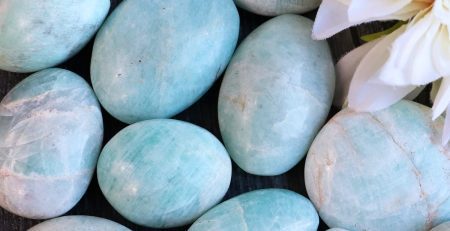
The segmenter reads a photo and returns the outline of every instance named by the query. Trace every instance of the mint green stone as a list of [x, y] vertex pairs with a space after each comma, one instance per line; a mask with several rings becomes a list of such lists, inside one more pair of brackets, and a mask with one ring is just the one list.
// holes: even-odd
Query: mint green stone
[[259, 15], [271, 16], [275, 16], [285, 14], [299, 14], [307, 12], [317, 8], [320, 4], [322, 0], [234, 0], [239, 7]]
[[199, 218], [189, 229], [189, 231], [246, 231], [250, 230], [261, 231], [316, 231], [319, 224], [319, 218], [311, 202], [304, 197], [292, 191], [280, 189], [264, 189], [243, 194], [228, 200], [218, 205]]
[[239, 32], [239, 15], [237, 9], [232, 0], [128, 0], [122, 2], [109, 16], [97, 35], [93, 49], [91, 65], [91, 77], [94, 89], [103, 107], [113, 116], [119, 120], [128, 124], [150, 119], [169, 118], [181, 112], [196, 102], [201, 96], [205, 94], [225, 69], [232, 55], [237, 43]]
[[348, 231], [350, 230], [338, 228], [332, 228], [327, 230], [328, 231]]
[[0, 103], [0, 206], [7, 210], [20, 216], [36, 219], [43, 219], [55, 217], [64, 214], [76, 204], [86, 191], [92, 177], [102, 142], [103, 134], [103, 122], [100, 108], [93, 91], [85, 80], [76, 74], [66, 70], [53, 68], [41, 71], [29, 76], [12, 89]]
[[237, 49], [227, 70], [220, 90], [218, 106], [219, 124], [224, 143], [232, 158], [244, 171], [252, 174], [269, 176], [285, 173], [297, 164], [305, 155], [315, 136], [325, 121], [331, 106], [334, 91], [335, 75], [331, 54], [326, 41], [315, 41], [311, 39], [312, 21], [301, 16], [295, 15], [283, 15], [269, 20], [250, 34]]
[[227, 191], [231, 181], [231, 161], [223, 145], [209, 132], [197, 126], [181, 121], [164, 119], [140, 122], [127, 127], [121, 131], [109, 141], [102, 151], [97, 168], [98, 181], [101, 189], [106, 198], [118, 212], [131, 221], [140, 225], [156, 228], [165, 228], [181, 226], [192, 222], [221, 200]]
[[67, 60], [80, 51], [94, 35], [99, 28], [108, 13], [110, 6], [110, 0], [0, 0], [0, 69], [15, 72], [32, 72], [55, 66]]
[[77, 215], [75, 216], [66, 216], [57, 218], [43, 222], [27, 230], [29, 231], [131, 231], [131, 230], [117, 223], [103, 218], [88, 216]]
[[308, 194], [325, 223], [331, 227], [339, 227], [351, 230], [384, 231], [388, 230], [403, 231], [427, 231], [437, 225], [450, 220], [450, 152], [447, 146], [442, 146], [443, 117], [433, 122], [431, 108], [409, 101], [402, 101], [387, 109], [372, 113], [360, 113], [345, 109], [332, 118], [324, 127], [314, 141], [307, 156], [305, 168], [305, 181]]

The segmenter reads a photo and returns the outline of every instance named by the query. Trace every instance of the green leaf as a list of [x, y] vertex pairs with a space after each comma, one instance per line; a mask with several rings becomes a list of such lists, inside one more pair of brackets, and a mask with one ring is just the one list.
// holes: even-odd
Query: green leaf
[[380, 32], [375, 33], [362, 36], [361, 39], [362, 40], [366, 42], [368, 42], [372, 41], [389, 34], [401, 27], [403, 25], [407, 23], [406, 21], [398, 21], [395, 25], [388, 29]]

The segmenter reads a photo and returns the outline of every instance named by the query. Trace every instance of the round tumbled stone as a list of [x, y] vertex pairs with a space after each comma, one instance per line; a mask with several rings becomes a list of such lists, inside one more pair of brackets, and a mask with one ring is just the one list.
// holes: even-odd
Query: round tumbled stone
[[346, 109], [340, 112], [329, 121], [315, 139], [307, 156], [305, 170], [305, 181], [308, 194], [325, 223], [331, 227], [340, 227], [351, 230], [383, 231], [387, 230], [406, 231], [427, 231], [439, 224], [450, 219], [450, 152], [447, 146], [441, 145], [443, 117], [433, 122], [431, 108], [409, 101], [402, 101], [387, 109], [372, 113], [361, 113]]
[[144, 226], [159, 228], [165, 228], [181, 226], [192, 222], [209, 209], [220, 201], [227, 191], [231, 180], [231, 161], [223, 145], [209, 132], [197, 126], [184, 122], [165, 119], [140, 122], [129, 126], [121, 131], [109, 141], [103, 150], [99, 159], [97, 170], [98, 179], [101, 190], [107, 199], [118, 212], [131, 221]]

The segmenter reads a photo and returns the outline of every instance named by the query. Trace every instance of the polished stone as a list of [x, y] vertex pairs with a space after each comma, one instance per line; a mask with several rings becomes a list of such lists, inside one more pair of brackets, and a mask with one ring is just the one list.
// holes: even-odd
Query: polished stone
[[181, 226], [192, 222], [221, 200], [227, 191], [231, 181], [231, 161], [224, 147], [211, 133], [197, 126], [185, 122], [165, 119], [160, 119], [136, 123], [124, 129], [109, 141], [103, 150], [99, 159], [97, 170], [98, 179], [100, 187], [105, 196], [115, 209], [126, 218], [140, 225], [157, 228], [164, 228]]
[[431, 230], [429, 231], [450, 231], [450, 221], [443, 223], [435, 227]]
[[88, 216], [77, 215], [75, 216], [66, 216], [57, 218], [43, 222], [29, 229], [28, 231], [131, 231], [131, 230], [117, 223], [103, 218]]
[[322, 0], [235, 0], [235, 2], [239, 7], [259, 15], [272, 16], [280, 15], [285, 14], [294, 13], [298, 14], [307, 12], [317, 8], [320, 4]]
[[346, 109], [340, 112], [328, 122], [315, 139], [307, 156], [305, 170], [305, 180], [308, 194], [323, 220], [331, 227], [338, 227], [355, 230], [383, 231], [387, 230], [406, 231], [426, 231], [439, 224], [450, 219], [450, 152], [447, 146], [441, 146], [443, 118], [439, 118], [433, 122], [430, 108], [408, 101], [403, 101], [387, 109], [373, 113], [359, 113]]
[[21, 82], [8, 93], [0, 104], [0, 206], [15, 214], [28, 218], [43, 219], [58, 216], [66, 212], [74, 206], [84, 194], [91, 180], [101, 146], [103, 133], [103, 125], [101, 111], [94, 93], [86, 81], [74, 73], [61, 69], [46, 69], [30, 76]]
[[232, 158], [242, 169], [249, 173], [259, 175], [276, 175], [284, 173], [297, 164], [305, 155], [313, 139], [325, 121], [332, 103], [335, 77], [333, 64], [330, 51], [325, 41], [312, 41], [311, 36], [312, 21], [301, 16], [293, 15], [283, 15], [270, 20], [259, 27], [247, 37], [237, 50], [226, 72], [220, 91], [218, 107], [219, 124], [224, 143]]
[[199, 218], [189, 229], [189, 231], [246, 231], [250, 230], [261, 231], [316, 231], [319, 224], [319, 217], [312, 204], [308, 199], [292, 191], [280, 189], [264, 189], [243, 194], [228, 200], [215, 207]]
[[103, 107], [116, 118], [126, 123], [132, 123], [149, 119], [172, 117], [196, 102], [212, 85], [225, 69], [231, 57], [237, 42], [239, 31], [239, 16], [236, 8], [232, 0], [134, 0], [132, 1], [123, 1], [108, 18], [98, 34], [94, 45], [91, 66], [91, 76], [94, 89]]
[[332, 228], [327, 230], [328, 231], [348, 231], [350, 230], [338, 228]]
[[91, 39], [104, 20], [109, 10], [110, 4], [110, 0], [82, 0], [72, 1], [50, 0], [39, 0], [35, 1], [25, 0], [0, 0], [0, 69], [15, 72], [33, 72], [54, 66], [70, 58], [85, 46], [87, 42]]

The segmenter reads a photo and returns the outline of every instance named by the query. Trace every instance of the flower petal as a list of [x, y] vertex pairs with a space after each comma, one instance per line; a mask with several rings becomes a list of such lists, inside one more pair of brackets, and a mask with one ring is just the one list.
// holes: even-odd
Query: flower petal
[[328, 38], [341, 31], [352, 26], [367, 22], [379, 20], [407, 20], [411, 18], [420, 11], [430, 6], [431, 2], [425, 1], [399, 0], [392, 2], [392, 0], [323, 0], [323, 1], [319, 8], [315, 21], [313, 29], [313, 39], [321, 40]]
[[348, 19], [347, 13], [348, 9], [348, 5], [345, 1], [333, 0], [323, 0], [320, 6], [314, 23], [312, 36], [314, 40], [315, 39], [320, 40], [328, 38], [337, 33], [351, 26], [356, 24], [351, 23]]
[[447, 78], [443, 78], [440, 85], [439, 90], [436, 96], [433, 106], [432, 111], [433, 109], [433, 120], [440, 116], [446, 109], [449, 106], [450, 102], [450, 79], [448, 76]]
[[340, 59], [336, 65], [336, 88], [334, 100], [333, 104], [338, 107], [342, 107], [346, 100], [351, 82], [353, 78], [355, 72], [358, 66], [365, 55], [376, 45], [379, 39], [364, 44], [354, 49]]
[[450, 106], [448, 106], [446, 111], [444, 127], [443, 132], [442, 141], [442, 145], [444, 146], [448, 145], [447, 144], [450, 140]]
[[414, 1], [409, 4], [397, 12], [391, 15], [391, 19], [395, 19], [403, 21], [405, 21], [413, 17], [421, 11], [428, 8], [432, 3], [435, 0], [431, 0], [427, 1]]
[[[440, 26], [439, 22], [433, 18], [432, 14], [427, 14], [426, 16], [419, 20], [414, 24], [408, 27], [406, 31], [396, 39], [392, 46], [391, 53], [385, 65], [380, 70], [380, 72], [377, 78], [383, 82], [390, 85], [404, 86], [413, 85], [425, 85], [441, 77], [434, 66], [432, 56], [433, 45]], [[392, 75], [392, 73], [396, 73], [396, 75]]]
[[387, 16], [391, 15], [399, 11], [406, 6], [412, 2], [412, 0], [395, 0], [397, 1], [389, 0], [353, 0], [349, 6], [348, 15], [349, 21], [354, 22], [365, 21], [368, 19], [376, 19], [383, 18]]
[[441, 21], [441, 23], [445, 24], [448, 26], [450, 26], [450, 12], [449, 7], [450, 9], [450, 2], [449, 4], [448, 0], [435, 0], [434, 4], [433, 5], [433, 13], [437, 19]]
[[383, 38], [371, 49], [363, 59], [357, 69], [354, 77], [351, 83], [348, 98], [350, 108], [359, 111], [374, 111], [383, 109], [395, 103], [404, 97], [410, 92], [414, 90], [416, 86], [405, 86], [397, 87], [384, 84], [380, 82], [374, 82], [368, 81], [375, 77], [376, 77], [379, 70], [385, 63], [389, 55], [389, 48], [394, 41], [399, 36], [405, 31], [406, 27], [402, 25], [402, 27]]
[[441, 26], [438, 33], [433, 45], [432, 56], [432, 61], [436, 69], [442, 77], [443, 76], [450, 76], [450, 38], [448, 30], [449, 29], [445, 26]]

